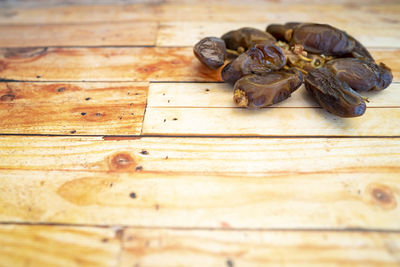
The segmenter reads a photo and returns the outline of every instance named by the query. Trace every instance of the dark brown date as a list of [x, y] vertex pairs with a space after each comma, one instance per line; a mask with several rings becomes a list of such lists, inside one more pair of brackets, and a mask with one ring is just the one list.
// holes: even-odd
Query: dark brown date
[[382, 63], [378, 65], [371, 61], [366, 61], [356, 58], [341, 58], [332, 60], [327, 63], [326, 66], [336, 77], [342, 81], [346, 82], [351, 88], [357, 91], [382, 90], [388, 87], [391, 83], [393, 77], [391, 71], [387, 66]]
[[290, 97], [291, 93], [302, 85], [303, 77], [300, 71], [293, 69], [288, 70], [275, 71], [262, 75], [256, 75], [254, 74], [245, 76], [236, 82], [234, 88], [234, 101], [238, 106], [252, 108], [263, 108], [282, 101]]
[[339, 80], [334, 74], [324, 67], [313, 70], [306, 75], [304, 83], [307, 90], [324, 109], [340, 117], [354, 117], [361, 116], [366, 111], [366, 105], [362, 97], [356, 92], [346, 83]]
[[353, 39], [355, 44], [355, 45], [352, 51], [352, 52], [348, 55], [345, 56], [349, 56], [362, 59], [363, 60], [370, 60], [374, 61], [373, 57], [372, 56], [369, 52], [358, 40], [353, 37], [349, 35], [348, 35], [350, 39]]
[[223, 80], [233, 85], [237, 80], [246, 75], [251, 74], [264, 74], [274, 70], [278, 70], [282, 68], [286, 63], [286, 58], [280, 48], [274, 45], [263, 45], [259, 44], [249, 49], [223, 68], [221, 75]]
[[194, 47], [194, 53], [197, 58], [206, 66], [211, 69], [216, 69], [222, 66], [224, 63], [226, 55], [226, 47], [225, 43], [222, 39], [214, 37], [206, 37], [199, 41]]
[[298, 26], [301, 23], [297, 22], [289, 22], [285, 24], [271, 24], [267, 26], [266, 31], [276, 38], [277, 40], [289, 42], [291, 40], [293, 32], [294, 27]]
[[291, 46], [298, 44], [302, 45], [305, 51], [310, 52], [316, 54], [323, 54], [327, 56], [341, 56], [352, 52], [355, 46], [355, 40], [349, 37], [345, 32], [338, 29], [332, 26], [326, 24], [306, 23], [303, 23], [293, 26], [294, 24], [291, 25], [292, 35], [289, 42]]
[[242, 49], [246, 50], [257, 44], [272, 44], [277, 41], [272, 35], [266, 32], [253, 28], [248, 27], [244, 27], [237, 30], [231, 31], [225, 34], [220, 38], [225, 41], [227, 49], [235, 50]]

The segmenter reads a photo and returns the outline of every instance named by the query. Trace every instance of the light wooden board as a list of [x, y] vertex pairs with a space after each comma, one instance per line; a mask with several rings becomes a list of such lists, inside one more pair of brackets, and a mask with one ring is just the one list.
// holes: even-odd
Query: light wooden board
[[252, 175], [251, 170], [236, 174], [212, 174], [203, 167], [204, 172], [183, 173], [163, 170], [152, 172], [146, 171], [145, 166], [142, 171], [129, 170], [129, 163], [121, 160], [119, 169], [115, 169], [108, 172], [66, 171], [36, 171], [4, 170], [0, 171], [0, 222], [56, 223], [88, 225], [125, 225], [147, 227], [180, 227], [187, 228], [200, 227], [224, 229], [340, 229], [351, 228], [400, 230], [400, 209], [398, 204], [400, 196], [400, 177], [398, 169], [366, 167], [363, 171], [356, 167], [345, 171], [295, 172], [282, 166], [279, 172], [272, 172], [258, 177]]
[[147, 108], [142, 130], [142, 134], [153, 135], [182, 135], [186, 136], [201, 135], [235, 135], [244, 136], [248, 135], [265, 136], [400, 136], [400, 108], [369, 108], [363, 116], [355, 118], [341, 118], [331, 114], [321, 108], [267, 108], [260, 110], [221, 108]]
[[29, 134], [98, 134], [102, 135], [113, 134], [128, 134], [135, 135], [140, 134], [146, 103], [148, 83], [131, 83], [127, 82], [121, 83], [28, 83], [2, 82], [0, 86], [0, 133]]
[[67, 5], [59, 6], [55, 5], [39, 6], [28, 8], [2, 8], [0, 14], [0, 24], [45, 24], [64, 23], [109, 22], [132, 20], [143, 21], [194, 21], [243, 22], [258, 22], [267, 23], [287, 21], [293, 21], [293, 17], [299, 21], [315, 21], [332, 23], [339, 22], [354, 24], [374, 23], [395, 24], [399, 22], [398, 16], [400, 8], [398, 1], [392, 1], [385, 4], [377, 3], [352, 2], [345, 5], [339, 2], [315, 5], [312, 1], [309, 5], [302, 2], [297, 3], [265, 2], [243, 2], [232, 4], [221, 2], [209, 2], [202, 3], [197, 1], [185, 3], [177, 2], [173, 3], [142, 3], [127, 5]]
[[4, 267], [37, 266], [117, 266], [119, 259], [121, 244], [118, 234], [117, 229], [105, 228], [83, 227], [55, 226], [27, 225], [0, 225], [0, 266]]
[[[150, 83], [147, 108], [162, 107], [203, 107], [212, 108], [219, 107], [240, 108], [233, 102], [233, 87], [225, 83]], [[367, 107], [400, 107], [400, 83], [392, 83], [390, 87], [385, 90], [377, 92], [365, 92], [361, 94], [368, 99]], [[307, 92], [303, 86], [293, 93], [291, 97], [271, 107], [276, 108], [301, 107], [305, 108], [314, 107], [319, 107], [319, 105]]]
[[[87, 6], [108, 5], [111, 7], [113, 5], [126, 5], [147, 3], [150, 4], [155, 4], [164, 2], [166, 0], [70, 0], [66, 1], [60, 0], [32, 0], [28, 1], [22, 0], [4, 0], [0, 3], [0, 7], [5, 8], [14, 7], [19, 9], [30, 8], [47, 7], [60, 6], [64, 7], [73, 5], [80, 6]], [[367, 1], [373, 1], [369, 0]]]
[[56, 24], [40, 25], [0, 25], [0, 36], [2, 36], [0, 43], [0, 47], [33, 47], [56, 46], [125, 46], [154, 45], [157, 32], [157, 23], [153, 22], [141, 22], [132, 21], [128, 22], [108, 23], [74, 24]]
[[205, 3], [167, 3], [159, 6], [159, 21], [188, 21], [235, 22], [249, 23], [254, 22], [268, 23], [294, 21], [307, 21], [327, 23], [370, 24], [378, 23], [389, 24], [389, 25], [399, 23], [400, 4], [398, 2], [394, 3], [370, 5], [359, 2], [355, 2], [344, 5], [342, 3], [324, 4], [317, 5], [300, 3], [299, 4], [287, 3], [277, 3], [265, 2], [260, 4], [256, 2], [252, 3], [248, 1], [235, 4], [228, 4], [219, 2]]
[[[234, 22], [187, 22], [177, 22], [161, 23], [157, 37], [157, 46], [192, 46], [206, 36], [213, 36], [220, 37], [226, 32], [244, 27], [253, 27], [264, 31], [269, 23], [256, 23]], [[400, 38], [400, 27], [398, 23], [389, 27], [385, 27], [381, 24], [367, 23], [369, 24], [362, 24], [342, 23], [340, 22], [332, 23], [332, 25], [346, 31], [357, 39], [367, 47], [396, 48], [400, 46], [399, 40]]]
[[139, 21], [157, 20], [157, 12], [156, 7], [152, 4], [138, 3], [140, 4], [124, 5], [48, 5], [24, 8], [13, 7], [3, 8], [0, 9], [0, 24], [4, 24], [8, 25], [13, 24], [53, 24], [76, 23], [101, 22]]
[[[36, 81], [221, 81], [220, 70], [213, 71], [202, 65], [194, 56], [192, 47], [180, 47], [176, 48], [164, 47], [157, 47], [141, 48], [136, 47], [132, 48], [28, 48], [22, 49], [14, 48], [0, 48], [0, 79]], [[400, 81], [400, 50], [370, 50], [377, 62], [383, 62], [393, 69], [394, 81]]]
[[45, 170], [67, 170], [103, 172], [118, 171], [135, 172], [136, 167], [141, 166], [141, 172], [157, 173], [164, 174], [172, 172], [177, 173], [197, 173], [214, 175], [265, 176], [284, 174], [355, 172], [374, 171], [399, 172], [400, 150], [400, 138], [354, 138], [350, 139], [336, 138], [181, 138], [146, 137], [136, 138], [105, 137], [105, 141], [100, 137], [45, 137], [1, 136], [0, 141], [0, 169]]
[[124, 235], [124, 250], [122, 256], [122, 266], [225, 266], [229, 267], [238, 266], [356, 266], [362, 267], [399, 266], [400, 260], [400, 235], [396, 233], [342, 232], [328, 232], [318, 231], [314, 232], [254, 231], [203, 231], [167, 230], [127, 229]]
[[350, 227], [399, 229], [399, 157], [400, 139], [327, 139], [191, 138], [144, 138], [132, 140], [112, 137], [103, 142], [100, 137], [32, 137], [10, 136], [1, 138], [0, 175], [0, 220], [18, 222], [50, 222], [88, 224], [115, 224], [149, 226], [239, 228], [344, 228]]
[[[162, 48], [154, 47], [140, 48], [133, 48], [42, 48], [20, 49], [16, 48], [0, 49], [0, 79], [7, 79], [37, 81], [152, 81], [216, 81], [221, 79], [219, 71], [212, 71], [201, 64], [194, 56], [192, 48]], [[390, 59], [388, 64], [392, 63]]]

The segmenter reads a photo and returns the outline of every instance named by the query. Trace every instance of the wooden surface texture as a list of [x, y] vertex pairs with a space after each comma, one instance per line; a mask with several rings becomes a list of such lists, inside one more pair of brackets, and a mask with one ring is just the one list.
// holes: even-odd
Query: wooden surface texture
[[[65, 1], [57, 0], [9, 1], [0, 1], [0, 154], [0, 266], [121, 266], [125, 267], [162, 266], [400, 266], [400, 2], [395, 0], [348, 1], [260, 0], [249, 1], [229, 0], [216, 1], [172, 0]], [[247, 110], [234, 106], [231, 86], [221, 82], [220, 70], [212, 71], [201, 65], [192, 53], [193, 45], [204, 36], [218, 36], [230, 30], [248, 26], [264, 29], [269, 23], [282, 23], [288, 21], [307, 21], [329, 23], [342, 29], [359, 39], [371, 52], [378, 62], [383, 62], [392, 69], [394, 82], [385, 91], [365, 93], [368, 108], [364, 116], [352, 119], [337, 118], [319, 107], [302, 86], [286, 101], [262, 110]]]

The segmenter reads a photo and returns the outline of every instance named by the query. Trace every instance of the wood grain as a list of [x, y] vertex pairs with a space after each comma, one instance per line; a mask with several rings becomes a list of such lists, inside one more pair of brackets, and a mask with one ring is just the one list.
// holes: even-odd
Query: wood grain
[[[144, 137], [140, 138], [106, 137], [104, 141], [99, 137], [42, 137], [2, 136], [0, 140], [0, 169], [47, 170], [67, 170], [104, 172], [115, 171], [125, 167], [124, 171], [143, 172], [166, 174], [171, 172], [180, 173], [196, 173], [216, 175], [271, 176], [284, 173], [291, 174], [329, 172], [333, 173], [344, 172], [363, 172], [367, 169], [372, 171], [398, 172], [400, 140], [396, 138], [358, 138], [352, 139], [330, 138], [180, 138]], [[142, 167], [136, 170], [138, 166]]]
[[77, 24], [56, 24], [42, 25], [0, 25], [0, 35], [2, 39], [0, 43], [0, 47], [36, 47], [59, 46], [125, 46], [154, 45], [157, 32], [157, 23], [153, 22], [140, 22], [133, 21], [129, 22], [107, 23]]
[[227, 108], [147, 108], [142, 130], [143, 134], [198, 136], [203, 135], [237, 135], [242, 136], [251, 135], [264, 136], [400, 136], [400, 108], [369, 108], [363, 116], [355, 118], [341, 118], [331, 114], [320, 108], [267, 108], [260, 110], [237, 109]]
[[279, 173], [268, 173], [259, 177], [241, 173], [235, 174], [211, 175], [210, 171], [190, 173], [183, 173], [163, 171], [153, 172], [128, 170], [129, 162], [121, 160], [119, 164], [124, 166], [109, 172], [63, 171], [40, 171], [4, 170], [0, 171], [0, 222], [56, 223], [88, 225], [125, 225], [147, 227], [182, 227], [187, 228], [200, 227], [224, 229], [336, 229], [357, 228], [377, 230], [400, 230], [400, 209], [398, 204], [400, 193], [398, 169], [387, 172], [388, 168], [367, 168], [362, 171], [356, 168], [347, 172], [334, 172], [298, 173], [282, 168]]
[[339, 3], [325, 4], [322, 1], [318, 6], [312, 3], [308, 4], [291, 2], [281, 3], [281, 0], [277, 3], [265, 2], [261, 3], [257, 1], [253, 3], [248, 1], [235, 4], [228, 4], [223, 2], [187, 3], [167, 3], [159, 6], [159, 20], [163, 22], [170, 21], [174, 22], [179, 21], [231, 22], [254, 23], [258, 22], [265, 23], [287, 22], [295, 20], [298, 21], [309, 21], [333, 24], [337, 23], [358, 24], [373, 24], [380, 23], [386, 25], [392, 25], [399, 22], [400, 6], [398, 2], [384, 4], [366, 4], [360, 1], [355, 1], [346, 5]]
[[104, 141], [97, 137], [31, 137], [10, 136], [1, 138], [0, 157], [0, 220], [15, 222], [48, 222], [84, 224], [172, 227], [257, 228], [332, 228], [337, 229], [348, 228], [399, 229], [399, 155], [400, 140], [383, 138], [375, 139], [319, 139], [199, 138], [137, 138], [132, 140], [112, 137]]
[[0, 266], [8, 267], [9, 266], [73, 266], [117, 266], [121, 244], [116, 229], [106, 228], [82, 227], [58, 226], [22, 225], [0, 225]]
[[[160, 107], [203, 107], [212, 108], [219, 107], [239, 108], [233, 101], [233, 87], [225, 83], [150, 83], [147, 108]], [[400, 83], [392, 83], [388, 89], [378, 92], [366, 92], [361, 94], [369, 99], [367, 105], [369, 108], [376, 107], [400, 107]], [[319, 107], [319, 104], [313, 99], [309, 95], [303, 86], [293, 93], [291, 97], [284, 101], [272, 106], [274, 108], [301, 107]]]
[[106, 22], [139, 21], [157, 21], [157, 9], [154, 3], [136, 3], [138, 4], [124, 5], [109, 5], [105, 4], [95, 5], [38, 5], [24, 8], [9, 6], [0, 9], [0, 24], [10, 25], [13, 24], [50, 24], [79, 23]]
[[261, 1], [243, 3], [209, 2], [201, 3], [197, 1], [184, 3], [180, 2], [162, 3], [143, 3], [123, 5], [109, 5], [105, 4], [95, 5], [48, 5], [26, 8], [6, 7], [1, 9], [0, 16], [0, 24], [39, 24], [99, 22], [109, 22], [133, 20], [142, 21], [206, 21], [229, 22], [241, 22], [245, 23], [258, 22], [266, 23], [292, 21], [294, 17], [299, 21], [315, 21], [331, 23], [340, 22], [351, 24], [372, 24], [379, 23], [391, 25], [399, 22], [398, 17], [400, 6], [396, 0], [383, 4], [370, 1], [370, 3], [352, 1], [345, 4], [338, 2], [326, 4], [321, 3], [316, 5], [312, 2], [305, 4], [301, 2], [275, 2]]
[[149, 4], [155, 4], [164, 2], [166, 0], [70, 0], [66, 1], [60, 0], [32, 0], [28, 1], [22, 0], [4, 0], [0, 3], [0, 7], [4, 8], [8, 8], [12, 7], [20, 9], [31, 8], [60, 6], [61, 7], [67, 7], [72, 5], [79, 6], [88, 6], [109, 5], [110, 7], [113, 5], [123, 5], [121, 6], [127, 5], [148, 3]]
[[[166, 47], [153, 47], [141, 48], [136, 47], [132, 48], [7, 48], [0, 48], [0, 79], [35, 81], [221, 81], [220, 71], [213, 71], [205, 67], [194, 57], [192, 47], [180, 47], [176, 48]], [[394, 81], [400, 81], [400, 50], [370, 50], [378, 63], [383, 62], [393, 69]]]
[[[244, 26], [257, 28], [264, 31], [268, 23], [219, 22], [188, 22], [169, 22], [161, 23], [157, 37], [157, 46], [192, 46], [206, 36], [213, 36], [220, 37], [226, 32], [244, 27]], [[339, 22], [332, 23], [332, 25], [346, 31], [353, 36], [358, 39], [361, 43], [367, 47], [394, 48], [400, 47], [400, 43], [398, 41], [400, 38], [400, 25], [398, 24], [387, 27], [383, 27], [382, 24], [354, 24]]]
[[192, 48], [159, 48], [155, 47], [145, 48], [36, 48], [20, 49], [16, 48], [0, 49], [0, 78], [5, 79], [36, 81], [216, 81], [221, 79], [218, 71], [213, 71], [205, 67], [194, 57]]
[[273, 231], [216, 231], [154, 230], [127, 229], [124, 235], [124, 250], [122, 256], [122, 266], [172, 266], [311, 266], [377, 266], [398, 266], [400, 262], [399, 233], [337, 232], [326, 232], [322, 231], [310, 232], [299, 231], [295, 232]]
[[0, 86], [0, 133], [27, 134], [98, 134], [102, 135], [113, 134], [140, 134], [146, 103], [148, 83], [60, 83], [26, 83], [2, 82]]

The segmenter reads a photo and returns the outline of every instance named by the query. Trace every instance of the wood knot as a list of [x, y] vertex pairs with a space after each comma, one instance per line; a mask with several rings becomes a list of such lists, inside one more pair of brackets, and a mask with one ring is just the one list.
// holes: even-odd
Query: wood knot
[[110, 162], [109, 166], [111, 170], [117, 170], [115, 171], [121, 170], [125, 170], [134, 169], [135, 164], [136, 165], [134, 160], [130, 154], [123, 152], [112, 156]]
[[1, 102], [2, 101], [13, 101], [15, 99], [15, 95], [13, 94], [6, 94], [0, 97]]
[[4, 56], [3, 54], [4, 58], [11, 59], [15, 59], [32, 58], [40, 56], [46, 53], [48, 49], [47, 47], [29, 47], [27, 48], [9, 48], [5, 49]]
[[374, 204], [376, 204], [385, 209], [392, 209], [396, 208], [397, 204], [396, 198], [395, 197], [390, 187], [382, 184], [373, 183], [373, 184], [368, 185], [366, 192], [369, 194], [371, 199]]
[[376, 189], [373, 189], [372, 193], [375, 199], [383, 203], [389, 203], [391, 202], [391, 198], [388, 194], [388, 193], [378, 188], [374, 188]]

